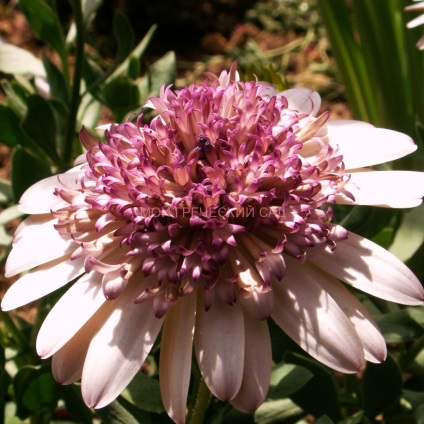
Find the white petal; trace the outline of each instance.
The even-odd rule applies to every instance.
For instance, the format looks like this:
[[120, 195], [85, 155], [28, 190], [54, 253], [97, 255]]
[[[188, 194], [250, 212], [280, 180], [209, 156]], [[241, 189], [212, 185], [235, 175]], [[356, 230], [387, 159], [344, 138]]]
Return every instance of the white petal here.
[[114, 307], [112, 312], [95, 335], [89, 347], [84, 365], [82, 377], [82, 393], [85, 403], [90, 407], [101, 408], [113, 401], [129, 383], [141, 367], [153, 345], [162, 325], [163, 320], [155, 317], [153, 311], [151, 298], [140, 304], [134, 304], [134, 300], [140, 286], [134, 281], [117, 299], [107, 303], [113, 303]]
[[204, 380], [214, 396], [221, 400], [226, 401], [234, 398], [240, 389], [243, 375], [245, 339], [245, 334], [243, 313], [239, 303], [230, 306], [221, 301], [216, 297], [208, 311], [204, 310], [203, 292], [199, 290], [199, 295], [196, 319], [196, 327], [194, 340], [197, 359]]
[[274, 307], [274, 295], [272, 290], [262, 293], [258, 291], [254, 288], [252, 288], [250, 293], [246, 296], [240, 296], [240, 301], [243, 306], [251, 315], [256, 317], [256, 319], [263, 320], [269, 317]]
[[417, 147], [411, 138], [405, 134], [387, 129], [380, 128], [376, 128], [369, 124], [358, 121], [333, 120], [327, 122], [327, 130], [331, 146], [338, 146], [339, 153], [343, 155], [343, 159], [346, 169], [353, 169], [388, 162], [405, 156], [415, 151]]
[[25, 219], [17, 229], [11, 251], [7, 259], [5, 270], [5, 276], [8, 277], [15, 275], [47, 262], [51, 261], [73, 251], [77, 245], [71, 240], [65, 240], [54, 227], [57, 219], [52, 219], [51, 215], [34, 215]]
[[334, 251], [325, 250], [308, 259], [327, 272], [358, 289], [380, 298], [398, 303], [409, 305], [420, 305], [424, 300], [424, 291], [422, 285], [413, 273], [399, 259], [378, 245], [356, 234], [349, 232], [348, 239], [338, 243]]
[[190, 381], [192, 357], [192, 350], [195, 320], [196, 304], [196, 294], [192, 294], [178, 299], [176, 305], [167, 313], [163, 329], [161, 341], [159, 377], [163, 404], [168, 414], [175, 423], [184, 423], [186, 414], [188, 389]]
[[[406, 26], [410, 29], [418, 26], [424, 24], [424, 14], [421, 15], [408, 22]], [[422, 5], [421, 8], [422, 10]], [[419, 9], [418, 7], [417, 9]], [[410, 10], [412, 10], [411, 8]]]
[[267, 323], [245, 313], [244, 315], [245, 321], [245, 354], [243, 378], [240, 390], [235, 398], [230, 401], [233, 406], [238, 409], [245, 412], [253, 412], [262, 404], [266, 397], [269, 387], [272, 364], [272, 360], [271, 341]]
[[[424, 10], [424, 2], [419, 2], [416, 4], [410, 5], [404, 8], [404, 10], [409, 12], [412, 11], [420, 10]], [[416, 1], [418, 0], [413, 0]]]
[[385, 341], [371, 315], [356, 297], [351, 293], [335, 278], [327, 274], [317, 267], [311, 264], [304, 264], [308, 268], [308, 272], [336, 302], [352, 323], [361, 340], [365, 353], [365, 359], [372, 362], [378, 363], [385, 360], [387, 353]]
[[83, 367], [88, 349], [92, 339], [112, 312], [114, 305], [110, 302], [106, 302], [72, 338], [59, 350], [52, 356], [52, 372], [55, 379], [61, 384], [71, 384], [80, 379], [82, 375]]
[[321, 105], [321, 98], [319, 94], [315, 91], [311, 89], [305, 88], [293, 88], [284, 91], [280, 94], [287, 99], [288, 103], [288, 108], [294, 110], [314, 116], [317, 114]]
[[39, 331], [36, 345], [39, 356], [44, 359], [50, 356], [60, 349], [63, 345], [69, 341], [100, 307], [106, 300], [102, 290], [101, 283], [102, 275], [96, 272], [93, 272], [84, 276], [69, 289], [54, 306], [45, 319]]
[[333, 299], [308, 272], [307, 268], [302, 264], [288, 258], [287, 274], [281, 282], [274, 283], [272, 287], [276, 294], [275, 298], [276, 306], [272, 315], [273, 319], [287, 334], [291, 338], [312, 356], [333, 369], [347, 373], [357, 372], [364, 364], [364, 353], [361, 342], [352, 324]]
[[350, 179], [345, 188], [355, 197], [355, 202], [338, 195], [336, 198], [336, 203], [346, 204], [375, 205], [387, 207], [407, 207], [420, 204], [424, 194], [424, 173], [411, 171], [361, 171], [359, 172], [352, 172]]
[[31, 214], [43, 214], [67, 205], [61, 197], [54, 195], [55, 188], [79, 188], [80, 186], [76, 184], [76, 179], [81, 171], [79, 166], [63, 174], [56, 175], [39, 181], [26, 190], [19, 201], [19, 210], [24, 213]]
[[85, 258], [81, 258], [74, 261], [69, 260], [69, 255], [39, 267], [33, 271], [24, 275], [9, 288], [2, 300], [1, 307], [5, 311], [14, 309], [38, 299], [58, 289], [79, 276], [84, 272], [83, 263]]

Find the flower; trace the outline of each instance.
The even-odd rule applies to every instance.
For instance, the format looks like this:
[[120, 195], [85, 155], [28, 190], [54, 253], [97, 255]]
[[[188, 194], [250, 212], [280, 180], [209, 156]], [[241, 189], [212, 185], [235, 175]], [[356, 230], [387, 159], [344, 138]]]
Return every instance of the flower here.
[[[421, 14], [421, 15], [415, 18], [411, 21], [406, 24], [407, 28], [414, 28], [420, 25], [424, 24], [424, 14]], [[405, 7], [405, 10], [409, 12], [420, 11], [424, 10], [424, 1], [421, 1], [416, 4], [415, 4]], [[417, 46], [420, 50], [424, 50], [424, 36], [423, 36], [417, 41]]]
[[267, 394], [271, 368], [271, 343], [266, 320], [270, 317], [309, 354], [335, 370], [352, 374], [364, 366], [365, 361], [380, 362], [386, 358], [386, 344], [370, 314], [340, 281], [380, 298], [409, 305], [422, 304], [424, 292], [418, 280], [403, 263], [374, 243], [348, 231], [333, 222], [332, 203], [373, 205], [388, 207], [411, 207], [420, 204], [424, 189], [424, 173], [396, 171], [375, 171], [365, 167], [401, 157], [417, 149], [411, 139], [403, 134], [354, 121], [328, 121], [328, 112], [316, 116], [321, 104], [318, 93], [307, 89], [293, 89], [280, 93], [267, 84], [254, 81], [240, 83], [235, 64], [230, 71], [175, 92], [164, 86], [159, 97], [150, 99], [146, 105], [158, 113], [148, 126], [140, 116], [135, 123], [111, 124], [105, 132], [105, 143], [82, 130], [79, 137], [87, 151], [69, 172], [42, 180], [27, 190], [20, 201], [20, 210], [29, 215], [16, 231], [13, 248], [6, 263], [7, 277], [31, 270], [12, 285], [1, 302], [4, 310], [14, 309], [54, 291], [77, 278], [46, 318], [37, 337], [37, 352], [43, 359], [52, 356], [52, 372], [59, 383], [69, 384], [81, 379], [82, 395], [88, 406], [101, 408], [116, 398], [140, 369], [162, 328], [159, 373], [161, 391], [165, 409], [175, 422], [184, 423], [193, 347], [203, 377], [212, 394], [241, 410], [252, 412], [263, 402]]

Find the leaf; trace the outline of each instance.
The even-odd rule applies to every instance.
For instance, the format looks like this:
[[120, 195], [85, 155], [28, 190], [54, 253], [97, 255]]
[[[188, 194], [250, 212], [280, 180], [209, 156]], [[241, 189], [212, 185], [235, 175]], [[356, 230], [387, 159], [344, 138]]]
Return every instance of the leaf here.
[[159, 413], [157, 414], [164, 412], [164, 409], [161, 397], [159, 383], [156, 379], [149, 377], [142, 373], [138, 373], [134, 378], [130, 384], [124, 391], [121, 396], [142, 410], [150, 412]]
[[17, 148], [12, 157], [12, 166], [11, 177], [13, 194], [15, 202], [19, 200], [24, 191], [36, 182], [51, 175], [50, 167], [47, 163], [41, 162], [21, 148]]
[[125, 76], [119, 76], [114, 79], [103, 88], [103, 95], [106, 106], [110, 108], [114, 115], [116, 122], [119, 122], [124, 118], [125, 114], [135, 109], [140, 106], [140, 95], [138, 87], [131, 79]]
[[59, 384], [53, 379], [49, 366], [38, 368], [30, 366], [20, 368], [13, 381], [13, 385], [17, 408], [16, 413], [19, 418], [23, 419], [27, 417], [33, 412], [39, 411], [43, 408], [53, 409], [56, 405], [58, 400], [58, 394]]
[[56, 142], [56, 124], [53, 111], [47, 100], [38, 95], [33, 95], [28, 97], [27, 102], [28, 110], [21, 124], [26, 136], [30, 139], [53, 160], [57, 164], [61, 163], [58, 156]]
[[7, 103], [10, 108], [15, 112], [18, 117], [22, 117], [26, 113], [27, 109], [26, 102], [26, 97], [25, 93], [22, 93], [22, 89], [15, 81], [11, 81], [4, 79], [0, 81], [1, 87], [5, 93], [7, 99]]
[[66, 50], [64, 38], [59, 19], [53, 8], [46, 2], [42, 0], [19, 0], [19, 5], [27, 20], [32, 30], [45, 42], [56, 50], [63, 59], [66, 55]]
[[334, 424], [333, 420], [332, 420], [326, 415], [324, 415], [319, 418], [319, 419], [315, 421], [315, 424]]
[[6, 43], [2, 43], [0, 46], [0, 71], [6, 74], [27, 74], [37, 76], [45, 77], [46, 74], [42, 62], [31, 53], [28, 51], [19, 47]]
[[67, 410], [71, 415], [74, 419], [80, 423], [87, 424], [92, 424], [93, 415], [90, 410], [85, 404], [82, 398], [80, 387], [74, 384], [73, 385], [60, 386], [60, 397], [64, 400]]
[[403, 216], [401, 222], [389, 250], [402, 261], [405, 262], [410, 259], [424, 242], [424, 231], [422, 230], [424, 227], [424, 205], [421, 205], [408, 211]]
[[[355, 206], [349, 209], [351, 211], [341, 220], [340, 224], [347, 229], [353, 232], [360, 234], [364, 237], [371, 239], [387, 226], [396, 215], [398, 211], [387, 208], [378, 208], [366, 206]], [[342, 209], [346, 212], [346, 207]]]
[[300, 365], [310, 371], [314, 376], [299, 390], [290, 395], [290, 398], [303, 409], [307, 412], [316, 416], [327, 415], [335, 421], [341, 419], [340, 407], [338, 399], [337, 389], [333, 374], [327, 368], [315, 361], [299, 354], [289, 353], [286, 357], [286, 362]]
[[96, 410], [96, 414], [101, 418], [103, 424], [139, 424], [138, 419], [133, 415], [116, 400], [104, 408]]
[[0, 104], [0, 142], [4, 144], [9, 147], [14, 147], [19, 144], [22, 144], [22, 139], [25, 137], [20, 127], [20, 119], [13, 110], [9, 107]]
[[59, 385], [54, 379], [50, 371], [50, 368], [42, 368], [32, 377], [22, 396], [22, 402], [25, 407], [34, 412], [39, 411], [44, 409], [53, 410], [57, 403], [58, 399]]
[[339, 422], [338, 424], [371, 424], [371, 422], [365, 417], [364, 416], [364, 411], [359, 411], [353, 415]]
[[266, 402], [262, 404], [254, 414], [255, 422], [259, 424], [271, 424], [276, 423], [283, 422], [283, 420], [303, 414], [303, 410], [290, 399], [280, 399], [282, 400], [270, 401]]
[[0, 203], [9, 203], [12, 199], [12, 192], [11, 185], [10, 181], [0, 178]]
[[409, 342], [424, 334], [424, 328], [413, 319], [409, 314], [407, 310], [404, 310], [386, 314], [377, 320], [378, 325], [387, 343], [400, 343]]
[[135, 80], [137, 79], [140, 73], [140, 59], [134, 56], [131, 56], [129, 61], [127, 75], [130, 79]]
[[134, 34], [131, 26], [128, 20], [124, 14], [118, 11], [115, 14], [113, 22], [113, 32], [117, 42], [117, 50], [116, 59], [117, 63], [120, 63], [126, 59], [130, 53], [134, 43]]
[[307, 383], [314, 375], [307, 369], [301, 366], [283, 363], [273, 368], [271, 375], [270, 389], [267, 398], [270, 399], [278, 399], [286, 397], [297, 391]]
[[364, 373], [363, 382], [364, 407], [365, 415], [372, 420], [378, 415], [395, 404], [399, 400], [402, 393], [402, 378], [400, 369], [398, 365], [389, 353], [385, 362], [378, 364], [368, 363]]
[[18, 205], [14, 205], [5, 209], [0, 212], [0, 225], [3, 225], [13, 220], [20, 217], [24, 214], [18, 209]]
[[50, 97], [61, 101], [65, 104], [69, 104], [69, 94], [67, 85], [64, 76], [54, 63], [50, 60], [48, 56], [44, 55], [43, 58], [43, 64], [46, 71], [48, 83], [50, 88]]
[[146, 34], [143, 38], [132, 51], [130, 55], [107, 77], [106, 82], [109, 82], [118, 76], [126, 73], [131, 59], [133, 57], [141, 58], [145, 52], [152, 39], [157, 27], [156, 25], [153, 25]]
[[147, 76], [141, 79], [139, 86], [143, 97], [143, 101], [152, 96], [158, 95], [160, 89], [162, 85], [168, 85], [174, 83], [176, 75], [176, 62], [175, 53], [171, 51], [167, 53], [161, 58], [150, 66], [148, 70]]

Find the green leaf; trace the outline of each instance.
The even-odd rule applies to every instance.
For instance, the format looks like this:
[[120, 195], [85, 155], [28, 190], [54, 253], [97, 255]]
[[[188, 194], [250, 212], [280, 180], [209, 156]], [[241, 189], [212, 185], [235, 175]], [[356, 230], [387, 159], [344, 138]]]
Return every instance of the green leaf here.
[[[350, 209], [348, 214], [344, 218], [339, 220], [341, 225], [349, 230], [362, 235], [364, 237], [371, 239], [387, 226], [395, 218], [398, 211], [387, 208], [378, 208], [366, 206], [355, 206]], [[346, 212], [346, 207], [342, 209]]]
[[106, 82], [109, 82], [118, 76], [125, 74], [127, 72], [130, 60], [132, 60], [132, 57], [136, 57], [140, 59], [144, 54], [147, 48], [150, 43], [157, 28], [157, 26], [153, 25], [146, 34], [143, 38], [132, 51], [130, 55], [115, 69], [107, 77]]
[[24, 214], [19, 210], [18, 205], [14, 205], [5, 209], [0, 212], [0, 225], [3, 225], [13, 220], [20, 217]]
[[33, 95], [28, 97], [27, 101], [28, 109], [26, 114], [22, 122], [22, 128], [29, 139], [49, 156], [55, 164], [60, 164], [60, 160], [57, 153], [56, 136], [56, 125], [54, 113], [47, 100], [38, 95]]
[[64, 401], [66, 406], [66, 410], [70, 413], [73, 418], [80, 423], [87, 424], [91, 424], [93, 419], [93, 415], [90, 410], [85, 404], [82, 398], [81, 391], [80, 387], [74, 384], [72, 385], [61, 386], [60, 391], [60, 396]]
[[368, 363], [364, 373], [363, 382], [364, 409], [366, 416], [372, 419], [392, 406], [399, 400], [402, 393], [402, 378], [400, 369], [398, 365], [391, 355], [388, 355], [386, 361], [380, 364]]
[[66, 106], [69, 102], [69, 94], [67, 85], [63, 74], [51, 60], [48, 56], [44, 55], [43, 58], [43, 64], [46, 71], [47, 76], [47, 80], [50, 87], [50, 98], [56, 99], [62, 101]]
[[338, 424], [365, 424], [369, 423], [368, 419], [365, 417], [364, 416], [364, 411], [359, 411], [353, 415], [339, 422]]
[[103, 95], [106, 106], [110, 108], [114, 115], [116, 122], [120, 122], [128, 112], [132, 111], [140, 106], [140, 95], [138, 87], [131, 79], [125, 76], [119, 76], [106, 85], [103, 89]]
[[424, 205], [421, 205], [406, 212], [403, 216], [399, 227], [397, 231], [392, 244], [389, 250], [402, 261], [405, 262], [412, 257], [424, 242]]
[[20, 127], [20, 119], [13, 110], [9, 107], [0, 104], [0, 142], [10, 147], [14, 147], [19, 144], [21, 144], [24, 137], [23, 133]]
[[144, 100], [147, 100], [151, 96], [157, 96], [162, 85], [168, 85], [174, 83], [176, 75], [176, 62], [175, 53], [171, 51], [167, 53], [157, 61], [150, 66], [148, 70], [147, 76], [141, 79], [139, 86]]
[[424, 328], [411, 317], [407, 310], [404, 310], [386, 314], [377, 320], [378, 325], [387, 343], [400, 343], [409, 342], [424, 334]]
[[103, 424], [139, 424], [138, 419], [133, 415], [116, 400], [104, 408], [96, 410], [96, 414], [101, 418]]
[[326, 415], [324, 415], [319, 418], [319, 419], [315, 421], [315, 424], [334, 424], [333, 420], [332, 420]]
[[126, 59], [130, 53], [134, 43], [134, 34], [131, 26], [128, 20], [124, 14], [120, 12], [117, 12], [114, 17], [113, 26], [113, 32], [117, 42], [118, 46], [117, 50], [116, 59], [117, 63], [120, 63]]
[[19, 47], [10, 44], [4, 43], [0, 45], [0, 71], [7, 74], [27, 74], [37, 76], [45, 77], [46, 74], [41, 61], [31, 53], [28, 51]]
[[43, 410], [51, 410], [57, 405], [59, 386], [52, 376], [49, 366], [39, 368], [27, 366], [20, 369], [16, 375], [13, 381], [14, 392], [17, 406], [17, 416], [22, 419], [26, 418], [32, 413]]
[[304, 386], [290, 396], [292, 400], [307, 412], [316, 416], [327, 415], [335, 421], [341, 419], [340, 407], [338, 399], [337, 388], [333, 373], [317, 362], [302, 355], [290, 353], [286, 357], [286, 362], [296, 364], [305, 368], [311, 372], [313, 376]]
[[130, 79], [135, 80], [137, 79], [140, 73], [140, 59], [134, 56], [131, 56], [129, 61], [127, 75]]
[[19, 5], [27, 20], [32, 30], [45, 42], [57, 51], [63, 59], [66, 55], [66, 51], [65, 42], [59, 19], [53, 8], [46, 2], [42, 0], [19, 0]]
[[8, 203], [13, 200], [12, 199], [13, 195], [12, 194], [12, 190], [10, 181], [6, 180], [0, 178], [0, 203]]
[[26, 93], [23, 93], [22, 87], [19, 86], [15, 81], [11, 81], [3, 79], [1, 82], [1, 87], [5, 93], [7, 99], [7, 103], [10, 108], [15, 112], [17, 116], [21, 117], [24, 116], [27, 110], [26, 101]]
[[285, 420], [290, 418], [299, 416], [303, 413], [302, 409], [291, 400], [289, 399], [280, 399], [282, 400], [271, 401], [263, 403], [254, 414], [255, 422], [259, 424], [270, 424], [283, 422]]
[[278, 399], [286, 397], [297, 391], [307, 383], [314, 375], [307, 369], [301, 366], [283, 363], [273, 368], [271, 375], [270, 387], [267, 399]]
[[36, 182], [51, 175], [50, 166], [46, 163], [40, 161], [21, 148], [16, 148], [12, 157], [12, 166], [11, 177], [13, 194], [15, 202], [19, 200], [24, 191]]
[[155, 379], [147, 376], [142, 373], [138, 373], [121, 395], [125, 399], [144, 411], [153, 412], [158, 414], [164, 412], [164, 409], [161, 397], [159, 382]]
[[58, 398], [59, 386], [51, 374], [50, 367], [40, 369], [31, 379], [22, 396], [22, 402], [24, 407], [32, 411], [49, 410], [53, 410], [57, 404]]

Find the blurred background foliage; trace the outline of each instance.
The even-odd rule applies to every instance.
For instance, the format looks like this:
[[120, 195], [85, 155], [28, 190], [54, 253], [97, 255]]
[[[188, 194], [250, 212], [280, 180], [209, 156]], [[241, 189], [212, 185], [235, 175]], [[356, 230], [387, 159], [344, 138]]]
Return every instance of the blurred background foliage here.
[[[421, 30], [406, 30], [405, 25], [410, 18], [402, 9], [410, 3], [405, 0], [180, 0], [131, 1], [83, 0], [18, 0], [0, 2], [0, 256], [3, 264], [9, 250], [13, 232], [22, 217], [15, 205], [25, 189], [42, 178], [67, 170], [81, 151], [77, 133], [83, 125], [92, 130], [100, 124], [134, 117], [141, 112], [141, 105], [164, 84], [184, 85], [200, 80], [204, 71], [219, 72], [237, 59], [243, 79], [257, 76], [280, 87], [309, 86], [323, 95], [323, 109], [330, 109], [333, 118], [354, 118], [410, 134], [420, 147], [415, 154], [384, 167], [424, 170], [423, 138], [424, 110], [424, 54], [414, 47]], [[214, 399], [207, 410], [205, 423], [288, 423], [347, 424], [383, 422], [393, 424], [424, 423], [424, 307], [403, 307], [356, 293], [361, 300], [375, 316], [388, 344], [390, 356], [382, 365], [369, 364], [360, 374], [347, 376], [335, 373], [308, 357], [271, 323], [274, 366], [268, 399], [254, 414], [243, 414]], [[142, 371], [118, 399], [109, 406], [97, 411], [86, 409], [78, 385], [60, 386], [52, 378], [49, 361], [41, 361], [35, 354], [34, 342], [40, 323], [60, 295], [60, 291], [11, 315], [1, 313], [0, 340], [0, 423], [169, 423], [160, 399], [157, 368], [160, 346], [155, 347]], [[347, 228], [371, 239], [392, 251], [424, 281], [424, 207], [403, 211], [362, 207], [335, 209], [338, 220]], [[194, 403], [200, 375], [194, 364], [189, 409]], [[3, 293], [11, 282], [1, 276]]]

